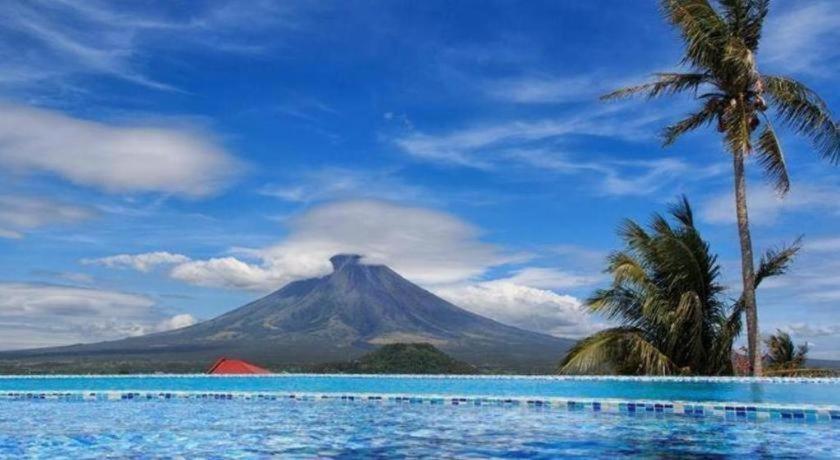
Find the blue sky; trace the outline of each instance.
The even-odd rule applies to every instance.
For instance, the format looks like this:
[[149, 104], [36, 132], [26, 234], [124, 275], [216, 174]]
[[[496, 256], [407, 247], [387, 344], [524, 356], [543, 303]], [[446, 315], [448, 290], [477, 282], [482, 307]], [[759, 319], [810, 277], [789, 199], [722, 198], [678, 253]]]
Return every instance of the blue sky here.
[[[655, 2], [249, 2], [247, 9], [232, 2], [107, 2], [65, 0], [3, 2], [0, 12], [0, 349], [100, 340], [167, 329], [217, 315], [295, 279], [328, 273], [328, 255], [345, 251], [360, 252], [466, 308], [509, 323], [562, 336], [579, 337], [606, 324], [583, 313], [579, 301], [603, 282], [603, 256], [620, 246], [614, 232], [623, 217], [645, 220], [683, 192], [692, 200], [705, 236], [719, 253], [732, 298], [738, 295], [738, 251], [731, 200], [731, 166], [714, 131], [695, 133], [664, 150], [656, 133], [693, 106], [687, 98], [602, 104], [597, 95], [677, 67], [680, 55], [678, 39], [659, 16]], [[840, 359], [840, 181], [837, 169], [818, 159], [804, 140], [782, 132], [794, 188], [783, 201], [773, 194], [754, 164], [749, 182], [755, 246], [764, 249], [805, 235], [805, 248], [790, 275], [761, 287], [760, 324], [766, 333], [781, 327], [812, 346], [811, 356]], [[774, 3], [758, 58], [763, 72], [793, 75], [818, 91], [836, 111], [840, 14], [830, 1]]]

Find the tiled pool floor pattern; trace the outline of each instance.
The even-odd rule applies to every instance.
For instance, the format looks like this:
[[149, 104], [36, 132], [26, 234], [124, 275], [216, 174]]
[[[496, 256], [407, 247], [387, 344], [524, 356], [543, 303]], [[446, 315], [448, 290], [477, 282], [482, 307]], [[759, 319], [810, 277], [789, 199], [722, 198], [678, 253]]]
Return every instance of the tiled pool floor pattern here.
[[634, 416], [678, 416], [696, 418], [721, 418], [733, 421], [763, 421], [826, 422], [840, 425], [840, 407], [826, 406], [755, 404], [736, 402], [699, 402], [620, 400], [602, 400], [555, 398], [437, 395], [402, 395], [398, 394], [340, 393], [229, 392], [149, 391], [70, 391], [66, 392], [0, 392], [0, 400], [28, 402], [51, 401], [79, 402], [86, 401], [119, 401], [188, 400], [209, 401], [232, 400], [269, 402], [286, 400], [318, 402], [331, 400], [406, 405], [429, 405], [523, 407], [599, 413], [613, 413]]
[[730, 421], [726, 419], [658, 416], [629, 416], [624, 414], [524, 404], [453, 404], [452, 400], [435, 403], [416, 403], [388, 400], [280, 398], [266, 402], [234, 397], [164, 398], [136, 399], [118, 400], [0, 399], [0, 458], [135, 458], [183, 457], [194, 458], [335, 457], [356, 458], [389, 457], [473, 458], [482, 457], [553, 458], [562, 457], [600, 458], [627, 455], [652, 458], [766, 457], [823, 458], [838, 456], [838, 423], [783, 423]]

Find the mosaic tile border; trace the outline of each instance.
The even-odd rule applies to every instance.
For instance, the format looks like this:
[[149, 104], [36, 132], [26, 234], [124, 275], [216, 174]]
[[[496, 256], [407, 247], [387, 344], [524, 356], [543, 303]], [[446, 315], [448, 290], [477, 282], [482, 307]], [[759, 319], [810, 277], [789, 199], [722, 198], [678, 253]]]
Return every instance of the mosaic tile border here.
[[544, 398], [482, 396], [425, 395], [357, 393], [218, 392], [171, 391], [110, 391], [19, 392], [15, 391], [0, 392], [0, 400], [25, 401], [49, 400], [68, 401], [88, 401], [223, 400], [271, 401], [282, 400], [309, 401], [333, 401], [423, 405], [448, 405], [514, 407], [620, 414], [631, 416], [678, 416], [705, 419], [752, 422], [771, 421], [812, 423], [821, 422], [832, 422], [840, 424], [840, 407], [830, 406], [806, 406], [709, 402], [661, 401], [640, 400]]
[[442, 374], [327, 374], [305, 373], [278, 373], [274, 374], [101, 374], [88, 374], [84, 375], [64, 374], [38, 375], [0, 375], [0, 379], [94, 379], [167, 378], [235, 378], [239, 377], [260, 378], [372, 378], [412, 379], [453, 379], [476, 380], [492, 379], [509, 380], [593, 381], [628, 381], [651, 382], [687, 382], [710, 383], [785, 383], [798, 384], [807, 383], [830, 384], [840, 384], [840, 377], [745, 377], [723, 376], [612, 376], [590, 375], [464, 375]]

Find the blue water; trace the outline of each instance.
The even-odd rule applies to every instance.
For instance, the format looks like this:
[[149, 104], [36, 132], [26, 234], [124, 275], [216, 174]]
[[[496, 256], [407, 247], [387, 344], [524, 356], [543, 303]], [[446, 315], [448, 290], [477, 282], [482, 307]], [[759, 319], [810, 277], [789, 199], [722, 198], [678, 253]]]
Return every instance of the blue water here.
[[816, 424], [769, 422], [731, 422], [669, 417], [639, 417], [617, 414], [574, 412], [522, 407], [402, 405], [383, 403], [328, 401], [299, 401], [285, 399], [274, 401], [206, 401], [192, 400], [110, 401], [0, 401], [0, 458], [266, 458], [274, 456], [285, 458], [469, 458], [488, 457], [511, 458], [602, 458], [628, 456], [647, 458], [777, 457], [794, 458], [828, 458], [838, 455], [840, 429], [836, 423]]
[[483, 378], [373, 377], [279, 375], [267, 377], [217, 377], [207, 376], [173, 377], [163, 376], [63, 378], [55, 377], [33, 378], [0, 378], [0, 391], [146, 390], [155, 391], [201, 391], [236, 392], [257, 391], [261, 392], [374, 393], [512, 396], [637, 399], [684, 401], [712, 401], [822, 405], [840, 406], [840, 382], [779, 383], [708, 380], [692, 382], [665, 380], [642, 381], [533, 378]]
[[[464, 458], [492, 457], [532, 458], [636, 456], [646, 458], [770, 457], [819, 458], [837, 456], [840, 451], [840, 422], [812, 423], [706, 417], [702, 418], [566, 410], [525, 405], [501, 406], [496, 405], [400, 404], [385, 400], [295, 399], [143, 399], [139, 400], [98, 400], [0, 399], [0, 458], [251, 458], [282, 457], [403, 458], [407, 457]], [[597, 399], [752, 402], [756, 403], [840, 406], [840, 380], [786, 382], [722, 380], [683, 381], [667, 380], [610, 380], [535, 378], [438, 378], [432, 377], [280, 375], [264, 377], [160, 376], [89, 377], [0, 377], [0, 393], [28, 392], [131, 391], [167, 392], [354, 393], [527, 397]]]

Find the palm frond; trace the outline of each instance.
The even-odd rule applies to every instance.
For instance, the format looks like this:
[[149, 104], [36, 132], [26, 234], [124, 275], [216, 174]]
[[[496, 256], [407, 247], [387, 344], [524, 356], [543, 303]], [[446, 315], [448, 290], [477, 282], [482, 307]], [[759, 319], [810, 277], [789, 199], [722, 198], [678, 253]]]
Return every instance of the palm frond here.
[[690, 115], [684, 119], [674, 124], [668, 126], [663, 130], [662, 137], [664, 146], [668, 146], [674, 143], [680, 136], [697, 128], [711, 123], [717, 115], [720, 107], [720, 100], [717, 98], [709, 98], [701, 110]]
[[764, 169], [765, 173], [774, 184], [775, 189], [781, 194], [786, 194], [790, 188], [790, 183], [785, 160], [779, 141], [772, 126], [767, 119], [764, 129], [759, 136], [756, 144], [755, 153], [757, 156], [759, 165]]
[[775, 76], [763, 76], [764, 88], [781, 119], [790, 127], [796, 131], [810, 138], [815, 147], [822, 156], [835, 164], [840, 164], [840, 126], [834, 121], [826, 103], [814, 92], [804, 85], [790, 78]]
[[764, 279], [785, 274], [802, 246], [802, 237], [798, 237], [794, 242], [789, 245], [769, 249], [763, 254], [758, 268], [755, 273], [755, 285], [756, 289]]
[[693, 229], [694, 225], [693, 213], [690, 204], [686, 195], [681, 195], [677, 201], [669, 206], [669, 213], [686, 227]]
[[568, 374], [591, 373], [603, 372], [605, 364], [610, 370], [625, 374], [668, 375], [673, 374], [677, 369], [673, 362], [655, 346], [644, 337], [644, 331], [635, 328], [619, 327], [601, 331], [578, 342], [567, 355], [560, 366], [560, 372]]
[[669, 348], [673, 350], [681, 350], [691, 362], [700, 363], [704, 361], [704, 356], [706, 352], [703, 337], [704, 322], [702, 301], [695, 291], [682, 292], [671, 322], [671, 333], [669, 339]]
[[601, 100], [611, 100], [624, 98], [640, 94], [644, 94], [648, 98], [654, 98], [662, 95], [679, 93], [684, 91], [691, 90], [695, 91], [704, 83], [709, 82], [709, 75], [701, 73], [656, 73], [656, 81], [640, 85], [623, 88], [602, 96]]
[[679, 30], [686, 45], [686, 51], [684, 62], [689, 63], [695, 67], [712, 70], [717, 68], [720, 60], [720, 51], [722, 44], [728, 36], [728, 29], [726, 24], [707, 0], [660, 0], [661, 8], [666, 19]]
[[[802, 237], [798, 237], [794, 242], [789, 245], [768, 249], [762, 256], [758, 268], [755, 273], [755, 288], [757, 289], [762, 281], [770, 277], [782, 275], [788, 271], [795, 257], [802, 246]], [[730, 315], [725, 324], [725, 328], [724, 332], [729, 335], [732, 341], [740, 334], [742, 325], [741, 318], [744, 311], [744, 302], [742, 296], [734, 304]]]
[[731, 31], [732, 35], [739, 37], [750, 50], [754, 51], [757, 49], [761, 34], [763, 22], [768, 12], [769, 6], [769, 0], [719, 0], [724, 12], [723, 16]]
[[764, 21], [768, 13], [770, 0], [748, 0], [748, 17], [740, 35], [744, 41], [745, 45], [754, 52], [757, 51], [761, 36]]
[[631, 284], [631, 285], [643, 288], [648, 284], [647, 274], [642, 262], [627, 252], [617, 252], [609, 255], [609, 265], [607, 271], [613, 275], [614, 280], [613, 284], [618, 285]]
[[619, 286], [607, 289], [599, 289], [585, 301], [585, 305], [594, 313], [598, 313], [610, 320], [616, 320], [626, 326], [640, 327], [647, 322], [643, 313], [645, 296], [640, 295], [638, 291], [622, 286]]

